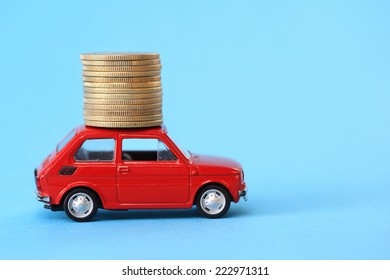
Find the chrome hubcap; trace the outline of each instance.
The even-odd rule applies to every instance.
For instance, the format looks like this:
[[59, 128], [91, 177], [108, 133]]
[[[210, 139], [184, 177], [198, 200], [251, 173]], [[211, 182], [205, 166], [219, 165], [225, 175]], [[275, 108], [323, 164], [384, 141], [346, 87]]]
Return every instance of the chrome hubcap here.
[[84, 193], [77, 193], [73, 195], [72, 196], [68, 202], [68, 208], [72, 215], [79, 218], [83, 218], [88, 216], [91, 212], [93, 208], [94, 205], [92, 200], [90, 196]]
[[214, 189], [210, 189], [203, 194], [200, 202], [201, 206], [202, 209], [207, 213], [211, 215], [219, 214], [224, 208], [226, 204], [226, 199], [224, 195], [224, 194], [219, 191]]

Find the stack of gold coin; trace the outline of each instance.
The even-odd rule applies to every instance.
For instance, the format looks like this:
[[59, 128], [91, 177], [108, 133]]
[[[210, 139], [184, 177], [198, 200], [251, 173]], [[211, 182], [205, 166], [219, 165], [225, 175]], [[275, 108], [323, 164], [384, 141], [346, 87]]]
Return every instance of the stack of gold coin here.
[[81, 54], [83, 69], [84, 103], [84, 116], [85, 124], [91, 126], [113, 128], [125, 128], [158, 126], [163, 123], [162, 116], [162, 88], [160, 72], [161, 68], [159, 54], [155, 53], [93, 53], [89, 54]]

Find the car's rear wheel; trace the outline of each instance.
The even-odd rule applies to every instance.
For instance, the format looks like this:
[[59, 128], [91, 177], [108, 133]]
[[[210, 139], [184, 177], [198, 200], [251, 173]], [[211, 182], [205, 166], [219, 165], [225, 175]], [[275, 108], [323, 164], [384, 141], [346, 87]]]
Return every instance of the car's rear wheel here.
[[85, 222], [90, 220], [96, 213], [98, 209], [98, 199], [94, 193], [88, 190], [84, 189], [75, 189], [67, 194], [66, 198], [65, 198], [63, 206], [67, 216], [75, 221], [80, 222]]
[[226, 189], [220, 186], [216, 185], [210, 185], [201, 190], [197, 197], [196, 204], [198, 211], [204, 216], [210, 218], [218, 218], [224, 216], [229, 209], [230, 205], [230, 198], [229, 194]]

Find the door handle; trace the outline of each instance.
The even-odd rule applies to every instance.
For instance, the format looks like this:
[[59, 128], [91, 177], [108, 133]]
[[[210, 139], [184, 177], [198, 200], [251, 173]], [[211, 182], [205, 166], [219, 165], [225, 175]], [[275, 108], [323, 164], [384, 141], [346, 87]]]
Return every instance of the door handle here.
[[118, 171], [121, 173], [125, 173], [129, 172], [129, 168], [126, 166], [120, 166], [119, 168], [118, 166]]

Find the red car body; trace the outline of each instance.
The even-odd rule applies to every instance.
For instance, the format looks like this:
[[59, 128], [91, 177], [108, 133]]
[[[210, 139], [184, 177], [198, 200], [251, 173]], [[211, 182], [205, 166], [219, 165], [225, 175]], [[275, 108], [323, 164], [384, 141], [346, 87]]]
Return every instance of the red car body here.
[[[241, 196], [246, 197], [246, 185], [244, 181], [244, 174], [241, 166], [238, 162], [225, 158], [188, 154], [183, 151], [168, 137], [165, 126], [151, 128], [133, 129], [116, 129], [96, 128], [82, 125], [72, 131], [43, 162], [35, 171], [35, 177], [37, 189], [37, 199], [45, 203], [45, 207], [54, 210], [65, 210], [69, 217], [77, 221], [86, 221], [93, 217], [99, 207], [110, 210], [145, 209], [190, 208], [196, 203], [201, 213], [207, 217], [214, 218], [223, 216], [229, 208], [230, 202], [238, 202]], [[145, 150], [136, 147], [132, 148], [133, 143], [149, 144], [157, 143], [158, 149]], [[109, 144], [110, 148], [98, 148], [104, 144]], [[211, 207], [216, 208], [210, 212]], [[220, 207], [221, 201], [224, 205]]]

